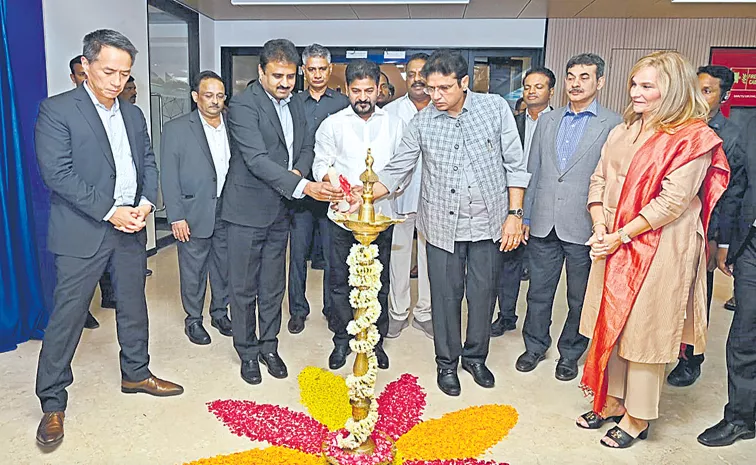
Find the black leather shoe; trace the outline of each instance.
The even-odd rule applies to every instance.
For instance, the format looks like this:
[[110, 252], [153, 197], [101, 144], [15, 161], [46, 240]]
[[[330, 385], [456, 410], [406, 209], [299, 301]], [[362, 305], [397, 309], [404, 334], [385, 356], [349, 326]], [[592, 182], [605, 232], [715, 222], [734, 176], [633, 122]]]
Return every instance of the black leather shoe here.
[[560, 358], [557, 364], [555, 372], [555, 376], [557, 380], [564, 381], [568, 381], [572, 380], [576, 378], [578, 374], [578, 361], [565, 358]]
[[437, 369], [437, 384], [442, 392], [449, 396], [459, 396], [461, 392], [461, 388], [456, 369]]
[[347, 345], [336, 345], [333, 350], [329, 357], [329, 368], [333, 370], [339, 369], [345, 365], [347, 356], [351, 353], [351, 348]]
[[87, 315], [85, 322], [84, 328], [89, 329], [95, 329], [99, 327], [99, 323], [91, 313], [92, 312], [88, 312]]
[[258, 358], [261, 363], [266, 366], [269, 374], [275, 378], [280, 379], [285, 379], [288, 375], [287, 368], [283, 361], [280, 357], [275, 351], [271, 353], [263, 354], [259, 354]]
[[228, 337], [232, 336], [232, 324], [230, 320], [227, 315], [223, 315], [223, 316], [211, 319], [211, 326], [215, 328], [223, 335]]
[[209, 335], [203, 326], [201, 321], [195, 321], [185, 326], [185, 333], [191, 342], [198, 345], [207, 345], [211, 343], [211, 339]]
[[696, 363], [691, 363], [691, 361], [681, 358], [675, 368], [670, 373], [667, 378], [667, 382], [671, 385], [677, 387], [684, 387], [691, 386], [700, 377], [701, 371], [700, 364]]
[[737, 308], [737, 301], [735, 297], [734, 296], [724, 303], [724, 308], [730, 311], [735, 311]]
[[389, 368], [389, 357], [385, 352], [382, 346], [379, 345], [375, 347], [375, 354], [377, 359], [378, 367], [379, 368], [384, 370]]
[[533, 352], [526, 351], [526, 352], [519, 356], [516, 362], [516, 369], [521, 372], [529, 372], [535, 369], [538, 364], [545, 359], [545, 354], [537, 354]]
[[114, 300], [101, 300], [101, 304], [100, 307], [104, 309], [116, 309], [116, 301]]
[[699, 435], [697, 441], [703, 445], [709, 447], [714, 447], [727, 446], [732, 444], [739, 439], [753, 439], [756, 435], [753, 424], [750, 428], [743, 425], [734, 424], [723, 419], [716, 425], [709, 428]]
[[486, 388], [494, 388], [495, 380], [493, 373], [486, 367], [484, 363], [476, 362], [468, 362], [462, 359], [462, 368], [473, 376], [474, 381], [480, 386]]
[[510, 320], [505, 320], [500, 313], [496, 320], [492, 323], [491, 328], [491, 337], [497, 337], [502, 336], [505, 332], [515, 330], [516, 328], [516, 324]]
[[242, 361], [241, 366], [241, 376], [244, 381], [250, 384], [255, 385], [260, 384], [262, 380], [260, 368], [257, 359]]
[[287, 326], [288, 330], [291, 334], [298, 334], [302, 332], [305, 328], [305, 323], [306, 317], [303, 315], [292, 315], [289, 321]]

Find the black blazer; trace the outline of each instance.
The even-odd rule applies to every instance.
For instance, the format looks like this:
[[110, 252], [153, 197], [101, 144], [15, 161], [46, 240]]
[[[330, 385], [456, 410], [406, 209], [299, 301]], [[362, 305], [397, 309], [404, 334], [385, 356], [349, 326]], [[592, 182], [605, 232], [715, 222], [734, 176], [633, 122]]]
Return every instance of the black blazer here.
[[229, 171], [223, 193], [222, 219], [231, 223], [252, 227], [267, 227], [288, 207], [284, 199], [292, 199], [295, 190], [301, 179], [310, 173], [314, 156], [314, 137], [308, 130], [301, 100], [292, 98], [288, 104], [293, 123], [294, 137], [292, 167], [302, 173], [302, 177], [287, 170], [289, 156], [282, 128], [276, 111], [268, 95], [258, 80], [243, 92], [233, 97], [229, 105], [228, 122], [231, 138], [231, 157]]
[[217, 177], [214, 162], [199, 113], [195, 110], [165, 124], [161, 138], [160, 167], [161, 186], [169, 223], [186, 220], [194, 237], [201, 238], [208, 238], [212, 236], [215, 226], [215, 215], [217, 203]]
[[727, 157], [731, 170], [730, 183], [718, 205], [720, 209], [719, 224], [719, 243], [724, 244], [729, 244], [728, 263], [733, 263], [741, 253], [751, 230], [751, 226], [756, 218], [756, 164], [756, 140], [753, 136], [756, 131], [756, 118], [753, 118], [748, 124], [744, 133], [747, 137], [746, 146], [742, 156]]
[[515, 117], [516, 124], [521, 144], [524, 148], [525, 127], [526, 121], [525, 122], [526, 114], [527, 113], [523, 112], [516, 116]]
[[[85, 258], [93, 256], [101, 246], [106, 230], [114, 226], [102, 219], [114, 205], [114, 191], [116, 174], [115, 163], [107, 135], [93, 103], [84, 86], [46, 99], [41, 104], [35, 128], [35, 148], [41, 174], [46, 185], [51, 192], [51, 205], [48, 236], [48, 249], [54, 254]], [[120, 109], [126, 129], [137, 176], [136, 204], [143, 195], [154, 204], [157, 198], [158, 173], [144, 116], [139, 108], [121, 99]], [[141, 243], [146, 244], [146, 230], [134, 234]]]

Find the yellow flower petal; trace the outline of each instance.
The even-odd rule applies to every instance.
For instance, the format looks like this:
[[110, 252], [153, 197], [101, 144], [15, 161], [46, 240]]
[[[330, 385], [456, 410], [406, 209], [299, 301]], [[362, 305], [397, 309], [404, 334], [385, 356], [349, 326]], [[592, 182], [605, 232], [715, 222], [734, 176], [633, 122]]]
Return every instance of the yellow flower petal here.
[[472, 407], [443, 415], [440, 419], [434, 419], [419, 424], [398, 440], [396, 444], [404, 460], [446, 460], [476, 458], [480, 456], [503, 439], [518, 421], [518, 413], [513, 407], [506, 405], [486, 405]]
[[300, 402], [305, 406], [312, 417], [326, 426], [329, 430], [334, 431], [344, 428], [346, 422], [351, 416], [351, 407], [349, 401], [348, 389], [344, 379], [320, 368], [314, 367], [306, 367], [298, 376], [300, 391]]
[[228, 455], [221, 455], [210, 458], [200, 459], [183, 465], [326, 465], [325, 459], [321, 456], [310, 455], [296, 450], [280, 447], [273, 446], [265, 449], [256, 449]]

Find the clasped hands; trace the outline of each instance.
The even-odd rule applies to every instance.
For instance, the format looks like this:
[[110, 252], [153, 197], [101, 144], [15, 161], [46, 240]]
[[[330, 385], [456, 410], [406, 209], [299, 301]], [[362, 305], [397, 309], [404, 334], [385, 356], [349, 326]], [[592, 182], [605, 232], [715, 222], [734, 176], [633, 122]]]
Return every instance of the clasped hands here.
[[125, 233], [132, 234], [141, 231], [146, 225], [146, 217], [152, 212], [152, 206], [148, 204], [135, 207], [123, 206], [117, 207], [115, 211], [108, 221], [118, 230]]
[[616, 251], [622, 243], [619, 233], [607, 233], [606, 225], [598, 224], [594, 228], [594, 233], [586, 244], [591, 247], [589, 254], [592, 261], [604, 259]]
[[331, 203], [331, 208], [337, 210], [339, 201], [345, 200], [349, 203], [350, 207], [347, 213], [353, 213], [357, 211], [362, 203], [361, 196], [356, 192], [361, 192], [362, 186], [358, 186], [352, 187], [350, 195], [346, 196], [340, 187], [333, 187], [330, 182], [308, 182], [304, 189], [304, 193], [316, 200]]

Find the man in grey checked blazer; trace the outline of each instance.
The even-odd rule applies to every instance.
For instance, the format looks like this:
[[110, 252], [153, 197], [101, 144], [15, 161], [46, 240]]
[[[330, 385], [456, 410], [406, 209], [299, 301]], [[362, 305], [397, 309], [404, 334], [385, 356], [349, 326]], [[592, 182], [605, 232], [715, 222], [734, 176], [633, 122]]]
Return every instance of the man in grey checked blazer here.
[[[411, 119], [397, 153], [379, 175], [384, 184], [375, 186], [377, 196], [395, 191], [409, 182], [418, 158], [422, 155], [421, 199], [418, 211], [417, 228], [426, 237], [435, 348], [439, 388], [448, 395], [460, 395], [457, 367], [461, 356], [463, 369], [471, 373], [476, 383], [484, 387], [494, 387], [494, 376], [485, 365], [489, 344], [493, 304], [501, 255], [496, 250], [514, 250], [522, 241], [522, 202], [529, 178], [515, 122], [507, 102], [497, 95], [477, 94], [467, 89], [469, 82], [467, 61], [458, 53], [440, 49], [430, 57], [422, 71], [427, 80], [426, 90], [434, 102]], [[468, 304], [468, 325], [464, 347], [461, 340], [461, 305], [465, 290]]]
[[591, 234], [591, 219], [586, 207], [590, 178], [598, 163], [602, 148], [611, 129], [621, 122], [621, 116], [600, 106], [596, 100], [597, 93], [604, 85], [604, 61], [595, 54], [585, 54], [572, 57], [566, 67], [565, 87], [570, 101], [569, 105], [542, 115], [534, 135], [527, 170], [532, 174], [531, 185], [525, 197], [526, 231], [531, 278], [527, 299], [527, 312], [523, 328], [526, 351], [516, 361], [516, 370], [523, 372], [531, 372], [544, 357], [552, 341], [549, 335], [554, 297], [563, 268], [566, 262], [568, 314], [558, 344], [560, 358], [556, 368], [556, 378], [563, 381], [574, 379], [578, 373], [577, 362], [587, 347], [588, 339], [578, 333], [578, 329], [590, 268], [589, 247], [585, 245]]

